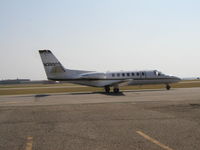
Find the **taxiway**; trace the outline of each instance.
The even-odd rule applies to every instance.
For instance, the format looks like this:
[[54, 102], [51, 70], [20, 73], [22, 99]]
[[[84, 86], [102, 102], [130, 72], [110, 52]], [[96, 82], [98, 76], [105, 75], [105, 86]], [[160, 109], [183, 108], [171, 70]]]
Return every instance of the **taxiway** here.
[[124, 149], [129, 150], [147, 150], [198, 150], [200, 143], [200, 92], [200, 88], [183, 88], [179, 89], [173, 89], [169, 91], [164, 90], [144, 90], [126, 91], [117, 95], [113, 94], [107, 94], [99, 92], [66, 93], [52, 94], [28, 95], [4, 96], [0, 96], [0, 150], [10, 149], [15, 150], [21, 149], [28, 150], [36, 149], [39, 150], [91, 150], [120, 150]]

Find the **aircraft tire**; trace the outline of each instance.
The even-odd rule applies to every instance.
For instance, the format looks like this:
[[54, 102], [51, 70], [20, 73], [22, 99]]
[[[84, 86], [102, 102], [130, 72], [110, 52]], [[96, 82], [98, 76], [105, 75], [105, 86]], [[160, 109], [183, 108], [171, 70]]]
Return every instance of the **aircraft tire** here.
[[108, 93], [110, 92], [110, 87], [109, 86], [105, 86], [105, 92]]
[[114, 88], [113, 91], [115, 93], [119, 93], [119, 88]]
[[170, 85], [166, 85], [166, 89], [169, 90], [171, 89], [171, 86]]

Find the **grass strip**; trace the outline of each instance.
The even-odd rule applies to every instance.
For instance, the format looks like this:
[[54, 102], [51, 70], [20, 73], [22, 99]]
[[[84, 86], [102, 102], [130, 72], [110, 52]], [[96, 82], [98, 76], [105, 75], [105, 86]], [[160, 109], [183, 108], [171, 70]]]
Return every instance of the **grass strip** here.
[[[66, 86], [62, 88], [53, 88], [56, 85], [50, 85], [52, 84], [48, 85], [48, 86], [52, 88], [44, 88], [30, 89], [31, 88], [23, 89], [16, 89], [0, 90], [0, 95], [10, 95], [27, 94], [34, 94], [51, 93], [55, 93], [72, 92], [94, 91], [93, 92], [99, 91], [100, 92], [105, 90], [103, 88], [87, 87], [77, 87], [69, 88], [65, 87], [68, 85], [70, 86], [73, 84], [62, 84], [58, 87]], [[120, 90], [132, 90], [149, 89], [160, 89], [165, 88], [165, 85], [145, 85], [143, 86], [128, 86], [120, 87]], [[200, 82], [184, 82], [186, 81], [174, 84], [171, 84], [171, 87], [174, 88], [185, 88], [200, 87]], [[18, 88], [24, 87], [19, 85]], [[35, 87], [35, 84], [34, 86], [31, 87]], [[39, 87], [39, 85], [36, 86]], [[58, 83], [57, 86], [59, 85]], [[43, 87], [42, 85], [41, 87]]]

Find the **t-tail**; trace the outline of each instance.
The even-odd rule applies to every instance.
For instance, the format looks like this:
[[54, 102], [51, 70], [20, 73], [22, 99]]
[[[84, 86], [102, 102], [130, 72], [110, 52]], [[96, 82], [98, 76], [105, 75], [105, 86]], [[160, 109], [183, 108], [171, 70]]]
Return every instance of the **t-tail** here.
[[63, 66], [53, 54], [50, 50], [39, 50], [40, 55], [42, 60], [47, 77], [50, 80], [55, 80], [59, 81], [60, 80], [64, 80], [68, 78], [70, 79], [77, 78], [78, 78], [80, 74], [88, 72], [89, 71], [85, 71], [75, 70], [65, 69]]

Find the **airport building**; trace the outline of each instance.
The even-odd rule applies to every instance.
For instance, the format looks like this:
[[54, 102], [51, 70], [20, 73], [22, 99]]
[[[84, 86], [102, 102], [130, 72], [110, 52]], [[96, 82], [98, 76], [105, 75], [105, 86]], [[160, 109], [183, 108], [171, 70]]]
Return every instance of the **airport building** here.
[[56, 84], [57, 82], [56, 81], [42, 80], [37, 80], [33, 81], [29, 79], [9, 79], [5, 80], [1, 80], [0, 83], [1, 85], [16, 84]]
[[2, 80], [1, 79], [0, 84], [21, 84], [25, 82], [30, 82], [30, 79], [10, 79], [6, 80]]

